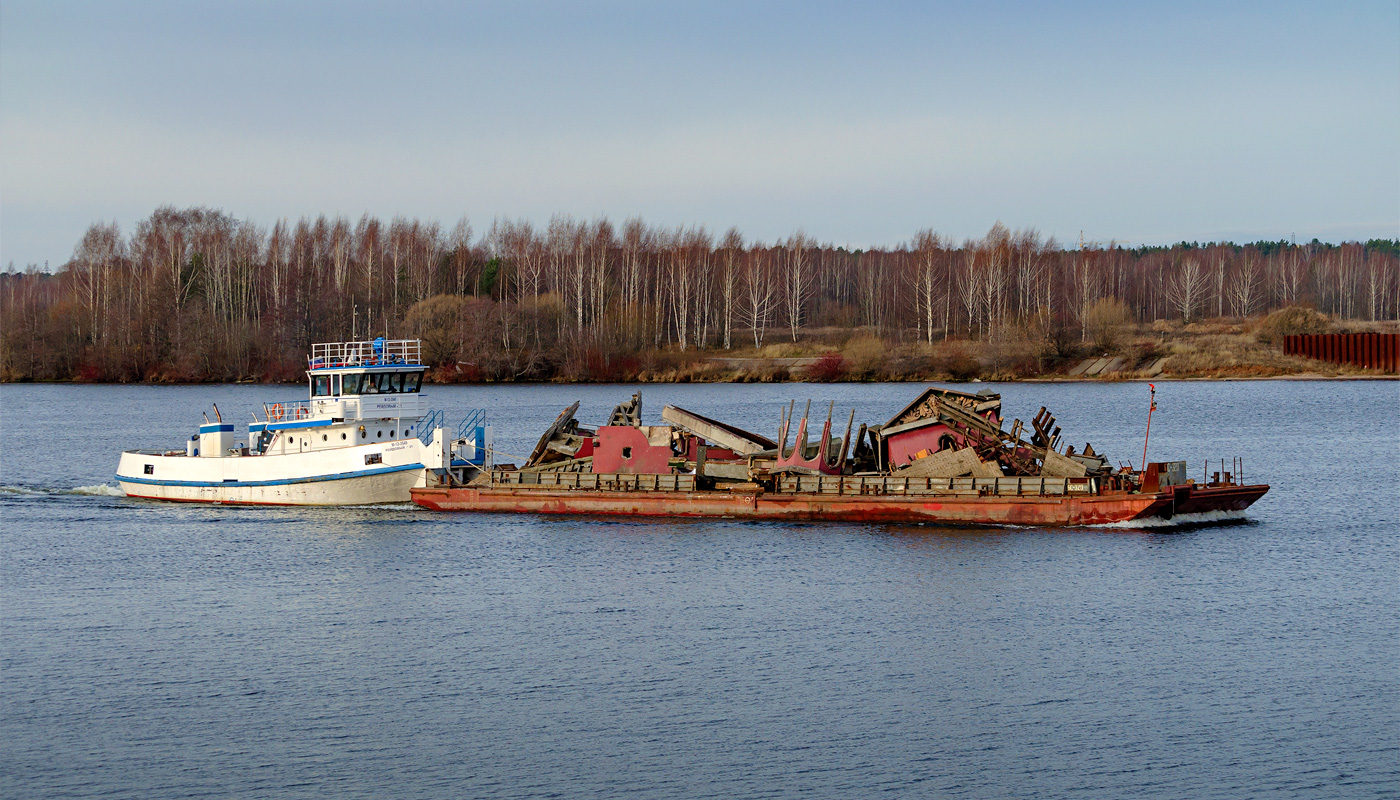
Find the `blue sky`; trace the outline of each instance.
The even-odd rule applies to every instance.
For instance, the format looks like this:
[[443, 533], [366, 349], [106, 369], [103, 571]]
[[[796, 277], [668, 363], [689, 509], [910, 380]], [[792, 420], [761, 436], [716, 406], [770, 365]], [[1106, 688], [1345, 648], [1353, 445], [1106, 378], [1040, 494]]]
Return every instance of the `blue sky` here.
[[926, 226], [956, 239], [981, 236], [997, 221], [1072, 242], [1079, 236], [1152, 244], [1181, 240], [1400, 237], [1400, 3], [1390, 2], [1272, 3], [654, 3], [74, 3], [5, 1], [0, 6], [0, 264], [63, 263], [89, 223], [113, 219], [127, 231], [159, 205], [205, 205], [263, 224], [306, 215], [407, 215], [452, 224], [465, 215], [480, 233], [497, 215], [546, 221], [554, 213], [741, 229], [749, 238], [776, 240], [801, 228], [820, 240], [855, 246], [894, 245]]

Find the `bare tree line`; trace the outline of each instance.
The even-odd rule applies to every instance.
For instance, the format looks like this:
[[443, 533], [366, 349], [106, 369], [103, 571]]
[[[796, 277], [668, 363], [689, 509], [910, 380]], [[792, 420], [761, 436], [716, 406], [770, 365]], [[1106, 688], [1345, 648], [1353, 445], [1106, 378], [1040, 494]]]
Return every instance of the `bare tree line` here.
[[465, 369], [468, 377], [499, 380], [550, 378], [565, 369], [626, 374], [628, 360], [648, 351], [707, 351], [801, 339], [815, 329], [859, 328], [891, 342], [935, 342], [946, 338], [995, 339], [1029, 326], [1062, 326], [1086, 336], [1090, 310], [1103, 299], [1117, 300], [1138, 320], [1246, 317], [1301, 303], [1343, 319], [1391, 320], [1400, 312], [1400, 263], [1393, 240], [1335, 245], [1276, 242], [1069, 250], [1031, 230], [1013, 231], [998, 223], [981, 239], [955, 243], [926, 228], [895, 247], [857, 250], [820, 243], [802, 231], [775, 242], [747, 241], [736, 228], [717, 236], [702, 226], [670, 227], [556, 216], [541, 228], [525, 220], [495, 219], [479, 234], [466, 218], [449, 228], [415, 219], [303, 219], [266, 228], [208, 209], [163, 207], [125, 234], [113, 223], [92, 224], [58, 273], [6, 271], [0, 296], [1, 372], [6, 379], [180, 380], [283, 379], [297, 376], [310, 342], [381, 335], [426, 337], [433, 362]]

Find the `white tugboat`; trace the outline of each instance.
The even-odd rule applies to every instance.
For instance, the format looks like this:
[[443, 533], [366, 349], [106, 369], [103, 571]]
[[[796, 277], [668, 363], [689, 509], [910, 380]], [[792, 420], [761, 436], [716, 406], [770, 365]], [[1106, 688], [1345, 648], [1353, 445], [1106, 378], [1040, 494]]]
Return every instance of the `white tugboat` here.
[[193, 502], [294, 505], [354, 505], [410, 502], [410, 488], [426, 486], [431, 475], [434, 484], [449, 471], [460, 481], [490, 464], [491, 433], [482, 411], [471, 412], [452, 438], [442, 424], [442, 412], [429, 410], [421, 388], [426, 366], [421, 363], [419, 340], [373, 340], [315, 344], [307, 366], [310, 399], [291, 403], [268, 403], [248, 427], [246, 442], [238, 442], [234, 423], [224, 421], [215, 406], [215, 421], [206, 420], [182, 451], [134, 450], [122, 453], [116, 475], [121, 490], [131, 497]]

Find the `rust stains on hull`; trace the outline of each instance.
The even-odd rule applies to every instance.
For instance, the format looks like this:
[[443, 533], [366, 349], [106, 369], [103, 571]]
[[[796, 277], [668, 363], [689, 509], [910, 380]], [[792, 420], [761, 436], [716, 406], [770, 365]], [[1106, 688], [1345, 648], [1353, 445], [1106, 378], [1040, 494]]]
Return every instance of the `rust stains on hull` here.
[[669, 492], [585, 491], [467, 487], [412, 489], [413, 502], [432, 510], [509, 513], [674, 516], [754, 519], [908, 523], [925, 522], [1043, 526], [1072, 526], [1162, 518], [1177, 514], [1244, 509], [1269, 489], [1262, 485], [1217, 490], [1182, 486], [1158, 493], [1131, 493], [1077, 497], [956, 497], [952, 496], [878, 497], [808, 494], [742, 494], [712, 491]]

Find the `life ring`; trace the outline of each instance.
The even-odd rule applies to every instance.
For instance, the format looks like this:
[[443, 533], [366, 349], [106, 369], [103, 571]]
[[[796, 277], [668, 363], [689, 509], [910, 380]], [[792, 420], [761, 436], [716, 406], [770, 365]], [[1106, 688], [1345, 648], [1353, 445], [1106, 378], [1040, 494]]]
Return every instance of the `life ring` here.
[[272, 406], [269, 411], [269, 417], [274, 420], [281, 420], [284, 415], [284, 407], [280, 402]]
[[298, 406], [296, 409], [296, 419], [299, 420], [309, 418], [310, 414], [309, 409], [303, 406]]

